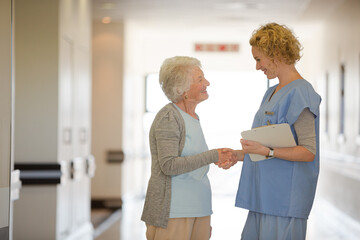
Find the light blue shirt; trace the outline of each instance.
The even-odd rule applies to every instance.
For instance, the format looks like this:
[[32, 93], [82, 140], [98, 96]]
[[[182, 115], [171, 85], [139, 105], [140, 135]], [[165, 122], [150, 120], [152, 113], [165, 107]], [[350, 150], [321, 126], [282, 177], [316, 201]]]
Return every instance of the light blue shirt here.
[[[316, 156], [312, 162], [294, 162], [276, 158], [256, 162], [252, 162], [247, 154], [245, 156], [235, 204], [238, 207], [249, 209], [250, 211], [277, 216], [302, 218], [307, 219], [313, 204], [319, 171], [319, 107], [321, 100], [320, 96], [316, 93], [310, 83], [302, 79], [298, 79], [286, 85], [270, 98], [276, 87], [272, 87], [266, 92], [259, 109], [255, 116], [252, 128], [267, 125], [267, 123], [273, 124], [288, 123], [291, 127], [296, 142], [297, 138], [294, 128], [294, 124], [303, 110], [308, 107], [315, 117], [316, 149]], [[268, 115], [264, 112], [272, 112]]]
[[[200, 217], [212, 215], [211, 189], [209, 180], [207, 174], [209, 170], [209, 165], [207, 165], [190, 172], [183, 174], [172, 176], [171, 185], [171, 197], [170, 214], [169, 218], [192, 217]], [[208, 147], [206, 143], [200, 123], [200, 121], [195, 119], [183, 111], [175, 105], [180, 112], [185, 122], [186, 140], [181, 156], [188, 156], [208, 151]]]

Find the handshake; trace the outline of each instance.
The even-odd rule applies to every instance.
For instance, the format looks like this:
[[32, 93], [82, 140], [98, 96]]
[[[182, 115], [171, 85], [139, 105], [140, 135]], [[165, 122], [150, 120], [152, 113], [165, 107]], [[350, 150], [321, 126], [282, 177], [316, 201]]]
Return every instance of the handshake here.
[[219, 156], [219, 161], [215, 163], [219, 168], [228, 169], [234, 165], [239, 161], [243, 161], [244, 157], [244, 152], [241, 150], [235, 150], [228, 148], [220, 148], [222, 149], [217, 149]]

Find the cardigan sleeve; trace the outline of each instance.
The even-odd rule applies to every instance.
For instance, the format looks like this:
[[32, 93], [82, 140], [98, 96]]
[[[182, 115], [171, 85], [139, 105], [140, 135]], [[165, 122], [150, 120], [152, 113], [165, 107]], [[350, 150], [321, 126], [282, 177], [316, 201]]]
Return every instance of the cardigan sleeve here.
[[181, 157], [179, 148], [181, 140], [181, 137], [186, 137], [181, 135], [181, 129], [180, 122], [175, 115], [173, 111], [169, 111], [169, 112], [159, 119], [154, 127], [155, 139], [156, 143], [149, 143], [152, 144], [156, 144], [157, 151], [159, 164], [162, 172], [166, 175], [176, 175], [186, 173], [192, 171], [201, 167], [218, 161], [218, 154], [216, 149], [207, 151], [199, 154], [189, 156]]

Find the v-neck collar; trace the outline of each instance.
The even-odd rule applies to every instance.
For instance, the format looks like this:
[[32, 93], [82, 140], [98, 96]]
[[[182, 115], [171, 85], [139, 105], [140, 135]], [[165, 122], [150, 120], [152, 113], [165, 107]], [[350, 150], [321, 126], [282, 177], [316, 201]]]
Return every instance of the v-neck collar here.
[[267, 99], [267, 102], [269, 102], [273, 100], [275, 97], [275, 99], [282, 94], [278, 94], [284, 90], [282, 89], [285, 89], [290, 88], [293, 83], [299, 80], [305, 80], [303, 79], [297, 79], [289, 83], [280, 89], [275, 93], [276, 89], [279, 84], [278, 84], [273, 87], [273, 92], [272, 90]]

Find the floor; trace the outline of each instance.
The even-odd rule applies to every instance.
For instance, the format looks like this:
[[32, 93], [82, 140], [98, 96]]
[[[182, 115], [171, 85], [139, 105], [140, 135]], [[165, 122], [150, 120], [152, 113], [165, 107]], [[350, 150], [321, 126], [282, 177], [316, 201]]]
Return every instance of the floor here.
[[[211, 240], [240, 240], [241, 232], [247, 216], [247, 210], [234, 207], [234, 201], [239, 177], [240, 165], [226, 171], [215, 168], [211, 168], [209, 175], [212, 187], [213, 195], [212, 235]], [[308, 221], [307, 240], [355, 240], [360, 239], [360, 223], [349, 218], [319, 196], [315, 198], [314, 205]], [[124, 196], [122, 210], [116, 211], [109, 217], [95, 228], [95, 240], [146, 240], [145, 235], [145, 225], [140, 219], [145, 195], [141, 194], [140, 196]], [[97, 212], [98, 218], [101, 218], [101, 213]], [[102, 213], [103, 217], [107, 213]]]

